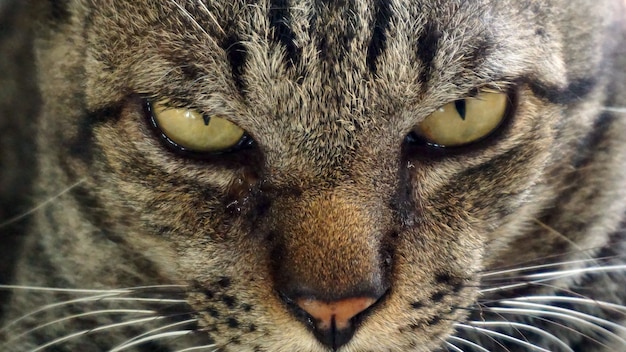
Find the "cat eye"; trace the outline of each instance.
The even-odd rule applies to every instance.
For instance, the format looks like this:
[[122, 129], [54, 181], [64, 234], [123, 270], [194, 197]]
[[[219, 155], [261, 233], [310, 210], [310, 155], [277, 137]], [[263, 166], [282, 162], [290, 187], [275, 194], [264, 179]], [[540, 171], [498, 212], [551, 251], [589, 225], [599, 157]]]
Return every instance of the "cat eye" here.
[[245, 141], [247, 137], [244, 130], [228, 120], [216, 115], [204, 115], [194, 110], [182, 108], [174, 108], [167, 106], [166, 102], [161, 101], [150, 105], [151, 117], [155, 126], [159, 129], [163, 136], [169, 142], [183, 150], [200, 153], [216, 153], [229, 151], [239, 146]]
[[507, 94], [501, 92], [489, 90], [481, 90], [477, 95], [449, 103], [439, 108], [419, 124], [412, 133], [430, 145], [438, 147], [458, 147], [482, 140], [496, 130], [501, 124], [505, 118], [509, 99]]

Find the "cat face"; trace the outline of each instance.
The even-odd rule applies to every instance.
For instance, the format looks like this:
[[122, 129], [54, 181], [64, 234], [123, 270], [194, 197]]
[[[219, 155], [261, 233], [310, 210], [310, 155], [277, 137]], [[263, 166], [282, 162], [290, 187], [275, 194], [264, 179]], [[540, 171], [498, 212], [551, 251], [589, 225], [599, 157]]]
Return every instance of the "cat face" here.
[[[144, 284], [181, 284], [199, 332], [223, 351], [435, 350], [470, 313], [479, 296], [482, 273], [489, 269], [547, 255], [574, 238], [535, 237], [536, 221], [557, 195], [575, 140], [592, 122], [591, 105], [570, 111], [563, 108], [594, 93], [598, 83], [587, 72], [599, 69], [600, 61], [585, 57], [603, 44], [586, 40], [585, 48], [555, 39], [567, 36], [549, 5], [521, 2], [301, 2], [131, 2], [108, 0], [92, 4], [77, 2], [58, 15], [56, 28], [38, 41], [44, 103], [40, 142], [43, 149], [57, 144], [64, 148], [43, 158], [43, 171], [56, 176], [42, 180], [43, 188], [83, 180], [58, 221], [54, 220], [61, 233], [73, 232], [77, 236], [59, 251], [64, 261], [58, 271], [79, 279], [79, 283], [123, 287]], [[225, 142], [215, 142], [208, 128], [226, 132]], [[70, 268], [69, 262], [83, 263], [88, 256], [89, 265]]]

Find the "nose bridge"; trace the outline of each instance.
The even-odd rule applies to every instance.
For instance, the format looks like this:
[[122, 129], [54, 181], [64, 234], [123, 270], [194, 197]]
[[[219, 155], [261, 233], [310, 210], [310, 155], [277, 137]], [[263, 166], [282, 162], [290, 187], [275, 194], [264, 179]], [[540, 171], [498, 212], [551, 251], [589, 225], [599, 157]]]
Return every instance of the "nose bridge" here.
[[390, 218], [381, 202], [364, 189], [360, 191], [353, 186], [341, 186], [314, 193], [308, 192], [283, 204], [277, 214], [277, 230], [280, 239], [278, 245], [281, 249], [277, 275], [279, 289], [294, 296], [315, 295], [317, 299], [324, 299], [329, 301], [371, 292], [372, 287], [381, 287], [384, 280], [381, 256], [381, 242], [388, 226], [385, 220]]

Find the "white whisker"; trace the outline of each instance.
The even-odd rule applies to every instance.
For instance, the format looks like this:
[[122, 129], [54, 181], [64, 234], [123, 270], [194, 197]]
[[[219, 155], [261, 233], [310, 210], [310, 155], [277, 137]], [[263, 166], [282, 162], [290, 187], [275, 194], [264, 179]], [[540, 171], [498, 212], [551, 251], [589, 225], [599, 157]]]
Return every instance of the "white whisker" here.
[[546, 338], [554, 342], [563, 348], [566, 352], [574, 352], [567, 344], [560, 339], [553, 335], [537, 327], [521, 323], [511, 322], [502, 322], [494, 321], [496, 322], [474, 321], [469, 321], [465, 323], [475, 326], [480, 326], [487, 327], [492, 326], [511, 327], [522, 330], [530, 331], [536, 334]]
[[36, 286], [14, 285], [0, 285], [0, 289], [13, 290], [17, 290], [40, 291], [54, 293], [64, 293], [87, 294], [119, 294], [124, 294], [132, 292], [130, 289], [105, 289], [101, 290], [95, 289], [78, 289], [66, 288], [46, 287]]
[[198, 319], [190, 319], [183, 321], [174, 323], [150, 330], [132, 338], [114, 347], [111, 351], [115, 351], [115, 350], [124, 346], [132, 342], [142, 338], [146, 336], [152, 335], [153, 333], [165, 330], [176, 327], [187, 325], [198, 321]]
[[23, 290], [37, 292], [37, 291], [55, 293], [95, 294], [104, 294], [108, 293], [117, 294], [126, 294], [138, 291], [158, 289], [165, 289], [178, 288], [183, 289], [188, 287], [188, 285], [177, 285], [171, 284], [169, 285], [156, 285], [144, 286], [126, 287], [114, 289], [86, 289], [64, 288], [54, 287], [19, 285], [0, 285], [0, 289], [11, 290]]
[[0, 223], [0, 229], [7, 226], [29, 216], [34, 213], [38, 211], [44, 207], [58, 199], [60, 197], [69, 192], [74, 188], [80, 185], [85, 182], [86, 182], [86, 178], [84, 178], [71, 185], [55, 195], [47, 199], [36, 206], [25, 212], [21, 214], [6, 220]]
[[143, 343], [160, 339], [165, 338], [178, 337], [186, 335], [194, 332], [194, 330], [181, 330], [179, 331], [167, 332], [155, 335], [148, 336], [141, 339], [136, 340], [124, 345], [118, 347], [114, 349], [108, 352], [118, 352]]
[[500, 339], [515, 343], [515, 344], [529, 348], [532, 350], [544, 352], [552, 352], [541, 347], [517, 338], [501, 333], [487, 329], [481, 328], [479, 327], [458, 323], [454, 325], [457, 327], [473, 330], [479, 331], [487, 335], [490, 335]]
[[626, 108], [622, 107], [605, 107], [601, 109], [604, 111], [611, 112], [626, 113]]
[[108, 293], [94, 296], [86, 297], [79, 298], [55, 303], [43, 306], [35, 310], [31, 311], [24, 315], [10, 322], [1, 328], [0, 327], [0, 332], [6, 331], [7, 329], [28, 318], [39, 313], [56, 308], [78, 303], [101, 300], [105, 298], [117, 295], [117, 293]]
[[77, 337], [94, 333], [115, 328], [120, 327], [147, 322], [159, 320], [165, 317], [156, 316], [158, 317], [153, 317], [138, 319], [120, 323], [110, 324], [103, 326], [97, 328], [84, 330], [61, 337], [49, 342], [34, 349], [29, 352], [37, 352], [49, 347], [59, 344]]
[[527, 271], [552, 267], [569, 265], [574, 264], [582, 264], [590, 262], [595, 262], [604, 260], [613, 259], [620, 256], [612, 256], [610, 257], [606, 257], [590, 259], [586, 259], [569, 261], [560, 262], [538, 265], [521, 267], [504, 270], [489, 272], [481, 274], [481, 278], [485, 278], [493, 276], [525, 271]]
[[98, 301], [104, 301], [109, 302], [113, 301], [130, 302], [159, 303], [159, 304], [186, 303], [186, 300], [174, 299], [139, 298], [133, 297], [114, 297], [120, 294], [114, 291], [116, 293], [111, 293], [79, 298], [61, 302], [46, 305], [28, 313], [10, 322], [0, 329], [0, 332], [5, 331], [12, 326], [32, 316], [45, 311], [77, 303], [82, 303]]
[[601, 333], [606, 336], [610, 336], [626, 345], [626, 340], [625, 340], [614, 333], [603, 327], [571, 315], [558, 312], [533, 309], [519, 308], [490, 307], [489, 310], [496, 312], [510, 314], [520, 314], [532, 317], [539, 317], [546, 316], [561, 319], [578, 326], [583, 326]]
[[166, 303], [187, 303], [187, 301], [183, 299], [170, 299], [152, 298], [130, 297], [113, 297], [104, 299], [102, 300], [106, 301], [115, 301], [136, 302], [140, 302], [159, 303], [163, 304]]
[[74, 315], [67, 316], [62, 318], [45, 323], [37, 326], [31, 329], [16, 336], [12, 336], [7, 342], [12, 342], [10, 341], [16, 340], [33, 332], [39, 330], [48, 326], [82, 317], [97, 315], [110, 314], [149, 314], [153, 315], [157, 313], [156, 311], [148, 310], [119, 309], [111, 309], [109, 310], [104, 310], [92, 311]]
[[622, 333], [626, 334], [626, 328], [620, 325], [604, 319], [584, 313], [569, 309], [542, 304], [523, 302], [512, 300], [507, 300], [500, 303], [512, 306], [523, 307], [536, 308], [542, 310], [548, 310], [563, 313], [571, 316], [575, 316], [581, 318], [594, 322], [601, 325], [610, 327], [616, 330], [622, 331]]
[[453, 340], [466, 345], [470, 346], [473, 350], [477, 350], [481, 352], [490, 352], [490, 351], [479, 345], [473, 342], [466, 339], [455, 336], [451, 336], [447, 338], [450, 340]]
[[525, 297], [517, 297], [512, 300], [517, 301], [543, 301], [564, 302], [591, 305], [603, 308], [626, 312], [626, 306], [621, 305], [612, 303], [585, 298], [562, 296], [529, 296]]
[[213, 350], [210, 351], [214, 351], [216, 350], [216, 346], [213, 344], [209, 344], [211, 345], [198, 346], [187, 348], [180, 350], [174, 351], [177, 352], [188, 352], [204, 350], [209, 349], [209, 348]]
[[446, 341], [445, 343], [447, 347], [447, 348], [451, 349], [456, 352], [464, 352], [464, 351], [455, 345], [451, 343]]
[[591, 274], [620, 271], [626, 270], [626, 265], [614, 265], [612, 266], [605, 266], [556, 271], [544, 273], [540, 273], [521, 276], [519, 278], [532, 279], [536, 279], [531, 281], [499, 286], [481, 289], [479, 292], [483, 294], [485, 293], [501, 291], [522, 287], [541, 284], [542, 283], [567, 277], [582, 274]]
[[551, 278], [552, 279], [561, 278], [574, 275], [585, 274], [603, 273], [606, 272], [622, 271], [626, 270], [626, 265], [614, 265], [610, 266], [605, 266], [584, 268], [567, 270], [563, 270], [551, 272], [543, 273], [539, 273], [527, 275], [523, 276], [526, 278], [535, 279]]

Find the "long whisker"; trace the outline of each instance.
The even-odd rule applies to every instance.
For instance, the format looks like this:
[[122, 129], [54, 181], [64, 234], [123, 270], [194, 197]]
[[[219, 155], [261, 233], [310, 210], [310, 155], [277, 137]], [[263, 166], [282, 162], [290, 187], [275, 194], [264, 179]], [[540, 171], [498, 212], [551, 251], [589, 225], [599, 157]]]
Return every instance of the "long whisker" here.
[[626, 345], [626, 340], [625, 340], [614, 333], [605, 328], [577, 317], [562, 313], [550, 311], [546, 311], [535, 309], [515, 308], [490, 307], [491, 311], [510, 314], [520, 314], [533, 317], [542, 316], [546, 316], [561, 319], [580, 326], [584, 326], [607, 336], [610, 336]]
[[453, 340], [466, 345], [470, 346], [473, 350], [477, 350], [481, 352], [490, 352], [490, 351], [479, 345], [469, 340], [455, 336], [451, 336], [447, 338], [450, 340]]
[[529, 348], [533, 350], [544, 352], [552, 352], [541, 347], [514, 337], [494, 331], [487, 329], [482, 328], [475, 326], [468, 325], [460, 323], [458, 323], [454, 326], [466, 329], [476, 330], [495, 337], [504, 340], [515, 343], [515, 344]]
[[153, 329], [129, 339], [118, 345], [113, 348], [110, 352], [123, 347], [137, 340], [155, 333], [161, 331], [190, 324], [198, 321], [198, 319], [190, 319], [183, 321], [174, 323], [157, 328]]
[[188, 287], [188, 285], [179, 285], [175, 284], [163, 285], [155, 285], [143, 286], [127, 287], [115, 289], [86, 289], [64, 288], [40, 286], [16, 285], [0, 285], [0, 289], [13, 290], [39, 291], [53, 293], [63, 293], [86, 294], [103, 293], [126, 294], [144, 290], [167, 289], [178, 288], [183, 289]]
[[626, 270], [626, 265], [613, 265], [611, 266], [605, 266], [585, 268], [566, 270], [555, 271], [546, 273], [539, 273], [523, 276], [520, 278], [533, 279], [535, 280], [529, 281], [481, 289], [479, 292], [483, 294], [490, 292], [504, 291], [516, 288], [529, 286], [580, 274], [594, 274], [608, 272], [618, 272]]
[[577, 269], [563, 270], [551, 272], [530, 274], [524, 277], [532, 279], [553, 278], [561, 278], [569, 276], [590, 273], [595, 273], [610, 272], [621, 271], [626, 270], [626, 265], [612, 265], [610, 266], [606, 266], [583, 268]]
[[197, 346], [175, 351], [176, 352], [189, 352], [203, 350], [211, 348], [212, 350], [210, 351], [215, 351], [216, 349], [216, 345], [212, 344], [209, 345]]
[[[145, 298], [129, 297], [115, 297], [117, 296], [128, 293], [130, 289], [123, 289], [119, 290], [102, 291], [106, 293], [92, 296], [78, 298], [50, 304], [43, 306], [24, 315], [10, 322], [1, 328], [0, 327], [0, 332], [3, 332], [22, 321], [30, 317], [43, 312], [57, 308], [67, 306], [72, 304], [99, 301], [111, 301], [134, 302], [144, 302], [164, 304], [173, 304], [187, 303], [186, 300], [178, 299]], [[90, 290], [69, 290], [73, 292], [87, 293]], [[153, 286], [156, 287], [179, 287], [179, 285], [167, 285], [165, 286]], [[142, 286], [137, 289], [143, 289], [150, 288], [150, 286]], [[55, 290], [59, 290], [59, 292], [65, 292], [64, 289], [52, 289]]]
[[[535, 319], [556, 326], [562, 329], [581, 336], [600, 345], [605, 346], [605, 344], [597, 339], [589, 335], [557, 321], [545, 318], [538, 316], [528, 315]], [[491, 311], [490, 307], [485, 305], [484, 308], [479, 305], [477, 306], [481, 309], [473, 308], [463, 308], [469, 310], [476, 310], [482, 312], [480, 313], [487, 312], [497, 314], [501, 318], [507, 321], [509, 321], [505, 318], [505, 314], [517, 316], [513, 313], [499, 313]], [[498, 301], [492, 301], [495, 302], [500, 302]]]
[[584, 304], [591, 305], [603, 308], [611, 309], [619, 311], [626, 313], [626, 306], [613, 303], [585, 298], [562, 296], [527, 296], [525, 297], [517, 297], [512, 300], [517, 301], [541, 301], [564, 302], [571, 303]]
[[542, 310], [548, 310], [582, 318], [606, 326], [610, 327], [616, 330], [623, 331], [621, 332], [626, 333], [626, 328], [620, 325], [604, 319], [584, 313], [569, 309], [543, 304], [516, 301], [514, 300], [506, 300], [501, 303], [507, 305], [521, 307], [536, 308]]
[[520, 262], [514, 264], [497, 266], [486, 271], [486, 272], [490, 272], [495, 270], [499, 270], [514, 269], [523, 265], [529, 265], [533, 263], [542, 262], [540, 263], [549, 262], [554, 262], [558, 258], [568, 257], [574, 254], [584, 254], [587, 252], [596, 251], [603, 248], [602, 246], [597, 246], [595, 247], [590, 247], [580, 250], [576, 250], [561, 252], [557, 254], [542, 256]]
[[39, 291], [53, 293], [64, 293], [87, 294], [108, 294], [106, 293], [115, 294], [123, 294], [133, 292], [129, 289], [109, 289], [111, 290], [85, 289], [59, 288], [53, 287], [32, 286], [20, 285], [0, 285], [0, 289], [13, 290], [18, 290]]
[[67, 316], [62, 318], [58, 319], [39, 325], [16, 336], [12, 336], [7, 342], [11, 342], [48, 326], [67, 321], [83, 317], [96, 315], [113, 314], [149, 314], [153, 315], [157, 313], [156, 311], [148, 310], [121, 309], [111, 309], [109, 310], [102, 310], [92, 311], [74, 315]]
[[546, 224], [538, 219], [534, 219], [534, 222], [544, 229], [546, 230], [560, 239], [568, 243], [572, 247], [577, 249], [580, 253], [586, 254], [591, 260], [595, 260], [594, 259], [590, 254], [586, 253], [585, 249], [579, 246], [579, 244], [574, 241], [573, 241], [568, 237], [564, 235], [563, 234], [552, 227]]
[[35, 310], [31, 311], [24, 315], [10, 322], [0, 329], [0, 333], [5, 331], [9, 328], [30, 317], [39, 313], [59, 307], [61, 307], [77, 303], [93, 301], [97, 301], [107, 297], [111, 297], [117, 295], [117, 293], [108, 293], [94, 296], [86, 297], [79, 298], [61, 302], [46, 305]]
[[125, 350], [129, 348], [143, 343], [160, 339], [165, 338], [179, 337], [190, 334], [196, 332], [193, 330], [178, 330], [180, 331], [166, 332], [162, 333], [145, 337], [131, 342], [111, 350], [108, 352], [117, 352]]
[[566, 351], [570, 352], [574, 352], [567, 344], [560, 339], [553, 335], [537, 327], [521, 323], [509, 322], [493, 322], [473, 321], [469, 321], [465, 323], [475, 326], [480, 326], [487, 327], [491, 326], [498, 327], [513, 327], [517, 329], [525, 330], [530, 331], [536, 334], [546, 338], [554, 342], [560, 346]]
[[447, 348], [451, 349], [456, 352], [463, 352], [465, 351], [450, 342], [446, 341], [445, 342], [445, 346], [446, 344]]
[[84, 183], [88, 179], [83, 178], [63, 190], [55, 195], [38, 204], [38, 205], [25, 212], [21, 214], [6, 220], [0, 223], [0, 229], [7, 226], [11, 224], [19, 221], [29, 216], [43, 208], [56, 200], [62, 196], [69, 192], [74, 188]]
[[[514, 268], [503, 270], [488, 272], [480, 275], [481, 279], [506, 274], [518, 272], [528, 271], [568, 265], [575, 264], [582, 264], [590, 262], [594, 262], [613, 259], [626, 256], [610, 256], [608, 257], [603, 257], [599, 258], [578, 260], [559, 262], [552, 263], [539, 265], [529, 266]], [[511, 279], [509, 276], [507, 279]]]
[[136, 324], [164, 319], [161, 315], [156, 317], [152, 317], [139, 319], [118, 323], [105, 325], [97, 328], [84, 330], [61, 337], [49, 342], [34, 349], [29, 352], [37, 352], [45, 349], [51, 346], [57, 345], [61, 343], [72, 339], [77, 337], [94, 333], [115, 328], [120, 327]]
[[626, 113], [626, 108], [622, 107], [606, 107], [602, 108], [603, 111], [612, 112], [622, 113]]

